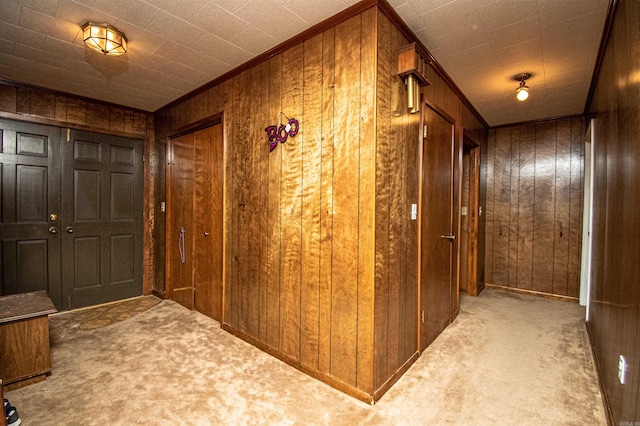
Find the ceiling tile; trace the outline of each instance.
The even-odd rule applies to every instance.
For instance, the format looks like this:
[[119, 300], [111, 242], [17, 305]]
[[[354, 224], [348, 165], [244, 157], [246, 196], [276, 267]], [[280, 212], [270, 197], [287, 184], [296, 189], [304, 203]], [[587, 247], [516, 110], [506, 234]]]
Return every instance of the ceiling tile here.
[[0, 25], [0, 38], [31, 46], [35, 48], [41, 48], [45, 38], [44, 34], [26, 29], [22, 27], [9, 24]]
[[194, 15], [189, 20], [190, 23], [210, 33], [218, 36], [224, 39], [228, 39], [232, 37], [249, 26], [248, 22], [233, 14], [227, 11], [221, 7], [213, 3], [208, 3]]
[[198, 51], [211, 56], [231, 66], [234, 66], [247, 61], [253, 57], [251, 53], [231, 43], [211, 34], [204, 34], [191, 46]]
[[499, 0], [477, 8], [477, 10], [484, 24], [487, 31], [491, 31], [500, 28], [512, 25], [516, 23], [528, 20], [538, 15], [536, 0]]
[[411, 4], [416, 12], [421, 15], [436, 9], [442, 7], [455, 1], [456, 0], [431, 0], [427, 1], [421, 0], [408, 0], [408, 3]]
[[96, 0], [93, 6], [93, 8], [109, 14], [119, 19], [124, 19], [137, 26], [144, 27], [159, 13], [160, 9], [150, 4], [140, 0]]
[[3, 22], [15, 25], [19, 25], [20, 18], [21, 12], [21, 6], [13, 2], [7, 1], [0, 1], [0, 16], [2, 16]]
[[[57, 8], [59, 4], [59, 0], [19, 0], [20, 5], [36, 10], [54, 17]], [[3, 0], [4, 3], [7, 0]]]
[[182, 19], [187, 20], [200, 10], [209, 0], [178, 0], [180, 1], [172, 0], [143, 0], [146, 2], [166, 12], [176, 16]]
[[287, 9], [276, 0], [251, 0], [234, 12], [237, 16], [252, 24], [252, 25], [268, 34], [273, 34], [283, 29], [297, 19], [296, 15]]
[[16, 44], [15, 51], [15, 56], [26, 59], [31, 60], [39, 64], [45, 64], [56, 67], [60, 67], [62, 63], [63, 57], [54, 53], [50, 52], [46, 50], [39, 49], [35, 49], [29, 46], [19, 45], [21, 44]]
[[187, 45], [194, 43], [198, 38], [202, 36], [204, 32], [200, 29], [188, 22], [166, 12], [162, 11], [157, 14], [145, 28], [146, 30], [165, 37], [170, 40]]
[[509, 25], [496, 28], [495, 30], [490, 30], [487, 32], [487, 36], [496, 49], [503, 48], [508, 46], [522, 43], [528, 41], [540, 39], [540, 29], [538, 17], [536, 16], [523, 21]]
[[[71, 0], [60, 0], [55, 15], [55, 17], [64, 21], [73, 23], [79, 26], [83, 25], [86, 21], [102, 22], [113, 23], [118, 19], [114, 16], [94, 8], [86, 6]], [[36, 10], [42, 12], [41, 8]]]
[[320, 22], [338, 13], [346, 8], [348, 6], [341, 0], [316, 0], [312, 1], [308, 0], [288, 0], [282, 5], [297, 16], [308, 23], [315, 23]]
[[277, 44], [277, 39], [274, 37], [254, 27], [248, 27], [233, 37], [230, 41], [233, 44], [255, 55], [259, 54], [266, 51]]
[[214, 0], [214, 2], [226, 10], [232, 13], [234, 13], [248, 2], [250, 0]]

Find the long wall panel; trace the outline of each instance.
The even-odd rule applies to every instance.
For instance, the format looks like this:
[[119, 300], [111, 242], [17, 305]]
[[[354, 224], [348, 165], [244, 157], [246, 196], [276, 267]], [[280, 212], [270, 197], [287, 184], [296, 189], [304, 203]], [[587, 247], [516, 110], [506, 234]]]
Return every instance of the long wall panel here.
[[489, 131], [487, 155], [486, 229], [485, 278], [489, 284], [573, 298], [577, 298], [579, 290], [582, 229], [582, 188], [584, 160], [584, 120], [580, 118], [566, 119], [496, 128]]
[[[607, 403], [610, 424], [637, 424], [640, 420], [640, 310], [640, 215], [637, 210], [640, 203], [640, 120], [640, 88], [637, 77], [640, 61], [638, 54], [640, 47], [640, 6], [637, 1], [619, 0], [592, 98], [588, 111], [593, 120], [594, 177], [593, 218], [592, 284], [590, 298], [589, 330]], [[618, 375], [620, 355], [627, 359], [626, 384], [621, 384]]]

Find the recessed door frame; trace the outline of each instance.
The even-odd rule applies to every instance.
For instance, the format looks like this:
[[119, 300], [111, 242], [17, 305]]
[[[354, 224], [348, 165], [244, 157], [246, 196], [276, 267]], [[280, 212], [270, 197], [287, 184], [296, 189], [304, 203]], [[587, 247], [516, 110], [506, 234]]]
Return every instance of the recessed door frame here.
[[[463, 143], [465, 147], [469, 148], [469, 190], [468, 223], [467, 254], [467, 279], [466, 288], [469, 295], [476, 296], [481, 292], [484, 287], [483, 283], [479, 288], [478, 279], [478, 240], [479, 218], [479, 198], [480, 164], [480, 145], [463, 128]], [[462, 186], [463, 182], [460, 182], [460, 193], [462, 193]], [[461, 216], [458, 223], [462, 223]]]
[[[172, 223], [172, 205], [173, 197], [171, 185], [172, 179], [172, 169], [171, 165], [173, 158], [173, 140], [186, 135], [197, 132], [206, 128], [217, 125], [223, 125], [223, 113], [219, 113], [178, 129], [166, 137], [166, 156], [165, 189], [166, 193], [165, 230], [165, 297], [173, 300], [174, 283], [171, 274], [169, 264], [170, 260], [168, 255], [172, 239], [176, 233], [169, 229]], [[224, 299], [226, 258], [224, 238], [227, 232], [226, 225], [223, 219], [222, 240], [222, 294], [220, 302], [220, 322], [224, 323]], [[222, 130], [222, 144], [223, 172], [221, 185], [222, 199], [222, 218], [226, 217], [226, 206], [225, 197], [226, 189], [225, 185], [226, 179], [226, 140], [223, 126]], [[191, 305], [195, 310], [195, 291], [192, 290]], [[192, 288], [195, 290], [195, 271], [192, 272]], [[192, 240], [194, 247], [195, 242]]]

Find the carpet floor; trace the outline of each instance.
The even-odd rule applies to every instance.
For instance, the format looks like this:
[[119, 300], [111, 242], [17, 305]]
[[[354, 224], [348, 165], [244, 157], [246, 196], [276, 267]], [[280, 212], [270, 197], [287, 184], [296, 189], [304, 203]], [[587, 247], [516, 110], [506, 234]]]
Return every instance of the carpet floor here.
[[52, 340], [52, 374], [45, 381], [9, 392], [5, 395], [18, 410], [24, 425], [252, 425], [256, 424], [303, 425], [607, 425], [583, 318], [585, 310], [576, 304], [488, 289], [476, 298], [462, 295], [460, 314], [375, 406], [367, 405], [307, 376], [222, 330], [217, 322], [169, 301], [163, 301], [124, 319], [99, 328], [87, 329], [76, 327], [73, 333], [59, 332]]

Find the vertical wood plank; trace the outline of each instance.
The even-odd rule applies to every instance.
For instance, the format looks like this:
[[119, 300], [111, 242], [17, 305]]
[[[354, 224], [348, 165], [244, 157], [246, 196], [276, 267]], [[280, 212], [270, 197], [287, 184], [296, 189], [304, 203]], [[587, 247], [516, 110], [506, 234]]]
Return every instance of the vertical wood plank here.
[[233, 143], [234, 129], [233, 78], [222, 83], [220, 87], [221, 107], [224, 113], [223, 118], [223, 128], [225, 149], [224, 170], [224, 191], [225, 197], [224, 204], [224, 228], [225, 254], [223, 300], [223, 321], [227, 323], [234, 324], [234, 308], [233, 303], [237, 303], [234, 297], [234, 271], [236, 260], [233, 245], [234, 231], [233, 227], [235, 210], [238, 207], [233, 205], [234, 198], [232, 195], [236, 180], [235, 177], [235, 156]]
[[0, 85], [0, 110], [11, 113], [17, 113], [17, 90], [15, 87], [4, 85]]
[[375, 233], [370, 231], [375, 228], [375, 125], [376, 45], [377, 8], [371, 8], [362, 13], [361, 34], [360, 97], [360, 126], [359, 143], [360, 147], [359, 182], [359, 206], [358, 219], [359, 229], [358, 256], [358, 301], [357, 376], [357, 387], [369, 394], [373, 393], [373, 337], [375, 257]]
[[[278, 145], [269, 155], [269, 170], [268, 203], [267, 207], [268, 213], [268, 225], [267, 230], [269, 242], [268, 257], [267, 298], [267, 344], [271, 347], [280, 348], [280, 304], [281, 258], [281, 189], [282, 151]], [[282, 55], [277, 55], [269, 60], [269, 69], [270, 83], [269, 90], [268, 123], [277, 124], [282, 106]]]
[[555, 161], [555, 202], [553, 275], [552, 288], [553, 294], [568, 295], [568, 272], [570, 229], [570, 204], [571, 166], [570, 162], [571, 150], [571, 120], [562, 120], [557, 122], [557, 135]]
[[[281, 338], [280, 347], [282, 352], [299, 360], [300, 340], [300, 297], [301, 275], [301, 252], [302, 176], [302, 149], [304, 140], [305, 128], [301, 127], [296, 137], [288, 139], [277, 148], [282, 151], [282, 197], [281, 202], [282, 232], [281, 263], [282, 276], [280, 331]], [[282, 53], [283, 61], [287, 65], [283, 70], [283, 80], [285, 84], [283, 88], [282, 110], [287, 117], [300, 117], [302, 112], [303, 68], [303, 45], [299, 44]]]
[[374, 386], [377, 390], [389, 377], [387, 364], [388, 354], [389, 288], [389, 262], [390, 192], [390, 158], [391, 136], [397, 134], [391, 132], [391, 82], [393, 77], [392, 70], [391, 23], [386, 16], [380, 16], [378, 23], [378, 59], [377, 100], [376, 176], [376, 191], [375, 260], [376, 264], [375, 285], [374, 327], [375, 331], [374, 364], [375, 371]]
[[31, 90], [24, 88], [17, 88], [16, 113], [21, 114], [29, 115], [31, 106]]
[[511, 183], [511, 127], [496, 129], [495, 151], [494, 180], [494, 205], [493, 254], [493, 284], [507, 286], [509, 282], [509, 221], [510, 205], [509, 201], [511, 193], [510, 187]]
[[321, 188], [320, 223], [320, 257], [319, 268], [320, 272], [319, 283], [319, 302], [320, 306], [319, 319], [318, 365], [321, 372], [331, 373], [332, 296], [333, 225], [334, 211], [333, 201], [334, 187], [333, 183], [334, 169], [333, 165], [334, 143], [334, 109], [335, 87], [335, 30], [331, 28], [323, 33], [322, 72], [322, 117]]
[[485, 247], [485, 282], [494, 284], [493, 271], [493, 252], [494, 226], [495, 172], [494, 162], [495, 158], [495, 151], [496, 129], [491, 129], [488, 133], [486, 159], [487, 176], [486, 183], [485, 229], [486, 236]]
[[[259, 340], [263, 342], [267, 341], [268, 307], [268, 290], [269, 235], [269, 218], [268, 214], [269, 192], [269, 148], [268, 141], [264, 127], [270, 122], [269, 115], [270, 66], [268, 61], [261, 63], [261, 92], [262, 102], [260, 118], [256, 124], [259, 128], [257, 139], [255, 142], [259, 147], [260, 181], [259, 217], [260, 225], [260, 272], [259, 270], [260, 282], [259, 323]], [[214, 109], [217, 108], [218, 99], [218, 93], [216, 89], [215, 96], [210, 93], [214, 91], [210, 89], [209, 96], [210, 108]]]
[[110, 107], [110, 111], [109, 128], [112, 130], [120, 131], [124, 131], [125, 125], [125, 113], [124, 109], [115, 107]]
[[87, 111], [86, 110], [86, 102], [72, 97], [67, 97], [67, 119], [69, 123], [78, 124], [86, 124]]
[[520, 127], [512, 128], [511, 139], [511, 170], [510, 189], [509, 234], [508, 259], [508, 281], [506, 284], [510, 287], [517, 287], [518, 261], [518, 254], [519, 198], [520, 160]]
[[[67, 97], [65, 96], [57, 95], [55, 105], [55, 120], [66, 122], [67, 120]], [[131, 113], [131, 111], [127, 110], [127, 113]], [[125, 127], [125, 131], [127, 131], [126, 126]]]
[[53, 119], [55, 116], [55, 95], [51, 93], [41, 92], [33, 92], [31, 96], [31, 100], [30, 113], [32, 116], [45, 117], [43, 118]]
[[304, 42], [304, 96], [303, 100], [304, 110], [304, 136], [302, 150], [303, 183], [302, 206], [302, 270], [301, 293], [301, 324], [300, 361], [304, 364], [318, 369], [319, 310], [320, 248], [320, 231], [321, 184], [322, 128], [322, 97], [317, 95], [322, 93], [322, 33]]
[[104, 129], [109, 129], [109, 120], [110, 118], [109, 107], [103, 104], [91, 102], [86, 105], [87, 114], [87, 118], [86, 116], [87, 123], [91, 123], [91, 125]]
[[517, 287], [531, 290], [533, 279], [532, 273], [533, 263], [534, 210], [535, 148], [535, 125], [524, 125], [520, 127], [519, 155], [520, 167], [520, 177], [518, 187], [519, 206], [518, 211], [518, 252], [517, 275]]
[[567, 295], [574, 297], [579, 297], [580, 285], [583, 213], [584, 151], [584, 127], [582, 119], [573, 118], [571, 122], [570, 167], [569, 233], [569, 252], [567, 280]]
[[553, 250], [554, 232], [553, 226], [555, 195], [555, 164], [556, 142], [556, 122], [544, 122], [536, 124], [535, 158], [534, 207], [533, 284], [533, 290], [548, 293], [552, 293], [553, 273], [553, 264], [554, 254]]
[[332, 273], [332, 319], [331, 372], [333, 376], [351, 386], [356, 387], [357, 310], [352, 307], [357, 306], [358, 268], [358, 230], [353, 228], [358, 219], [358, 209], [359, 205], [358, 192], [359, 156], [353, 154], [360, 151], [355, 147], [359, 142], [360, 125], [359, 120], [360, 102], [360, 66], [361, 16], [356, 16], [335, 26], [336, 57], [341, 59], [336, 61], [334, 114], [335, 126], [334, 165], [334, 235]]
[[248, 250], [244, 268], [248, 270], [248, 281], [246, 285], [248, 294], [247, 333], [254, 338], [258, 338], [259, 334], [260, 306], [260, 288], [261, 284], [260, 267], [261, 254], [260, 250], [261, 232], [260, 213], [263, 209], [260, 204], [260, 191], [255, 189], [261, 188], [260, 161], [260, 151], [265, 148], [263, 111], [265, 110], [264, 104], [266, 100], [261, 99], [262, 87], [262, 67], [257, 66], [249, 70], [249, 91], [243, 95], [250, 100], [249, 115], [249, 130], [245, 163], [247, 167], [246, 177], [248, 186], [246, 194], [247, 216], [248, 225], [245, 229], [246, 233], [243, 239], [246, 240]]

